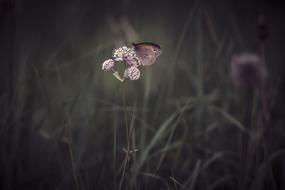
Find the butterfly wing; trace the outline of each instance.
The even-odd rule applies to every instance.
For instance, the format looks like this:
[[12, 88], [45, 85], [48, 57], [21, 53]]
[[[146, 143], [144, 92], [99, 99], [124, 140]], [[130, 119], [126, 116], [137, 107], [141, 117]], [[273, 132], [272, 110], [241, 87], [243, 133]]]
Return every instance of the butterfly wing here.
[[[151, 44], [147, 44], [141, 43], [139, 44], [133, 44], [134, 47], [138, 58], [139, 58], [143, 66], [147, 66], [151, 65], [155, 63], [156, 59], [160, 54], [160, 49], [158, 49], [159, 46], [157, 47]], [[155, 53], [153, 50], [155, 47], [157, 51]]]
[[152, 65], [154, 62], [152, 57], [150, 53], [146, 48], [141, 47], [141, 48], [137, 50], [139, 51], [136, 51], [137, 56], [141, 62], [143, 66]]

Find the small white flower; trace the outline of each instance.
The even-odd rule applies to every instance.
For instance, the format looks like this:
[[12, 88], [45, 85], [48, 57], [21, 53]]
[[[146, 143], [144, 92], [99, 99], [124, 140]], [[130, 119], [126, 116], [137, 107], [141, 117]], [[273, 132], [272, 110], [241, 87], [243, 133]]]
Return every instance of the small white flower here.
[[124, 60], [129, 66], [133, 66], [138, 67], [142, 64], [141, 63], [137, 57], [135, 56], [126, 56], [125, 58], [124, 56]]
[[134, 66], [132, 66], [128, 68], [125, 75], [126, 75], [132, 80], [138, 80], [140, 77], [140, 72], [138, 68]]
[[137, 67], [141, 65], [139, 60], [134, 49], [135, 48], [128, 48], [125, 46], [122, 47], [114, 50], [113, 56], [115, 61], [124, 61], [130, 66], [135, 66]]
[[107, 71], [112, 70], [113, 69], [115, 64], [114, 60], [110, 59], [109, 59], [105, 61], [104, 61], [102, 65], [102, 70]]
[[129, 48], [126, 47], [126, 46], [122, 46], [124, 47], [121, 47], [117, 49], [114, 50], [113, 55], [115, 61], [123, 61], [124, 54], [126, 54], [126, 52], [127, 52]]

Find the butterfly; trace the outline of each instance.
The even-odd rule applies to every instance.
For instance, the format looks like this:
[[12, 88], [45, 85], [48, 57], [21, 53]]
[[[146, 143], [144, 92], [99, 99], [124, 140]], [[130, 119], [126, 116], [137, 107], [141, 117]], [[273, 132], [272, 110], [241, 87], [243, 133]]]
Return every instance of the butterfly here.
[[149, 42], [145, 42], [143, 43], [136, 43], [138, 44], [132, 43], [132, 44], [136, 53], [136, 54], [142, 65], [143, 66], [148, 66], [154, 64], [157, 58], [161, 53], [161, 49], [160, 46], [154, 43]]

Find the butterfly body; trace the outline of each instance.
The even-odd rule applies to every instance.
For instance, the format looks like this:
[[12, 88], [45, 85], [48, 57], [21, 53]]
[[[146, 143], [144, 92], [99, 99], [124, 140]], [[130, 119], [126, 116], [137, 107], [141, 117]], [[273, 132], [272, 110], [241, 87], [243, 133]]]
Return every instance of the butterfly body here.
[[145, 42], [143, 43], [136, 43], [138, 44], [132, 43], [132, 44], [135, 50], [137, 56], [141, 62], [142, 66], [148, 66], [154, 64], [157, 58], [161, 53], [161, 49], [160, 46], [154, 43], [149, 42]]

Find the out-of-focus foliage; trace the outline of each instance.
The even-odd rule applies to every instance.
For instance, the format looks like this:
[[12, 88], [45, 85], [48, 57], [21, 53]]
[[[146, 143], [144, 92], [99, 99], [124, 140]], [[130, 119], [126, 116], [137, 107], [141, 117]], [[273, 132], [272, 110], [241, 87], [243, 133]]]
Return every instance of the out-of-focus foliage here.
[[[3, 189], [119, 189], [124, 167], [125, 175], [122, 181], [122, 189], [238, 189], [242, 180], [240, 169], [244, 162], [241, 156], [242, 139], [245, 134], [249, 136], [248, 166], [246, 186], [254, 190], [267, 189], [283, 189], [285, 185], [283, 179], [285, 174], [284, 163], [284, 87], [284, 47], [285, 42], [282, 4], [263, 1], [206, 1], [202, 0], [184, 1], [133, 1], [129, 0], [115, 1], [64, 1], [46, 0], [10, 1], [6, 0], [0, 3], [1, 42], [0, 89], [1, 124], [0, 133], [0, 175]], [[251, 113], [252, 128], [250, 132], [244, 124], [243, 117], [247, 103], [243, 89], [235, 89], [230, 77], [230, 60], [232, 55], [241, 52], [258, 52], [259, 43], [257, 37], [256, 25], [259, 14], [265, 14], [269, 30], [269, 36], [266, 43], [266, 56], [268, 67], [268, 80], [272, 125], [269, 142], [264, 143], [262, 132], [264, 128], [264, 121], [261, 103], [262, 99], [259, 89], [254, 91]], [[141, 68], [141, 78], [136, 81], [126, 80], [123, 84], [110, 74], [102, 71], [102, 63], [111, 56], [114, 49], [124, 45], [131, 46], [132, 42], [153, 42], [161, 45], [162, 53], [153, 66]], [[128, 140], [133, 150], [125, 167], [124, 162]], [[127, 139], [126, 128], [132, 128], [132, 134]]]

